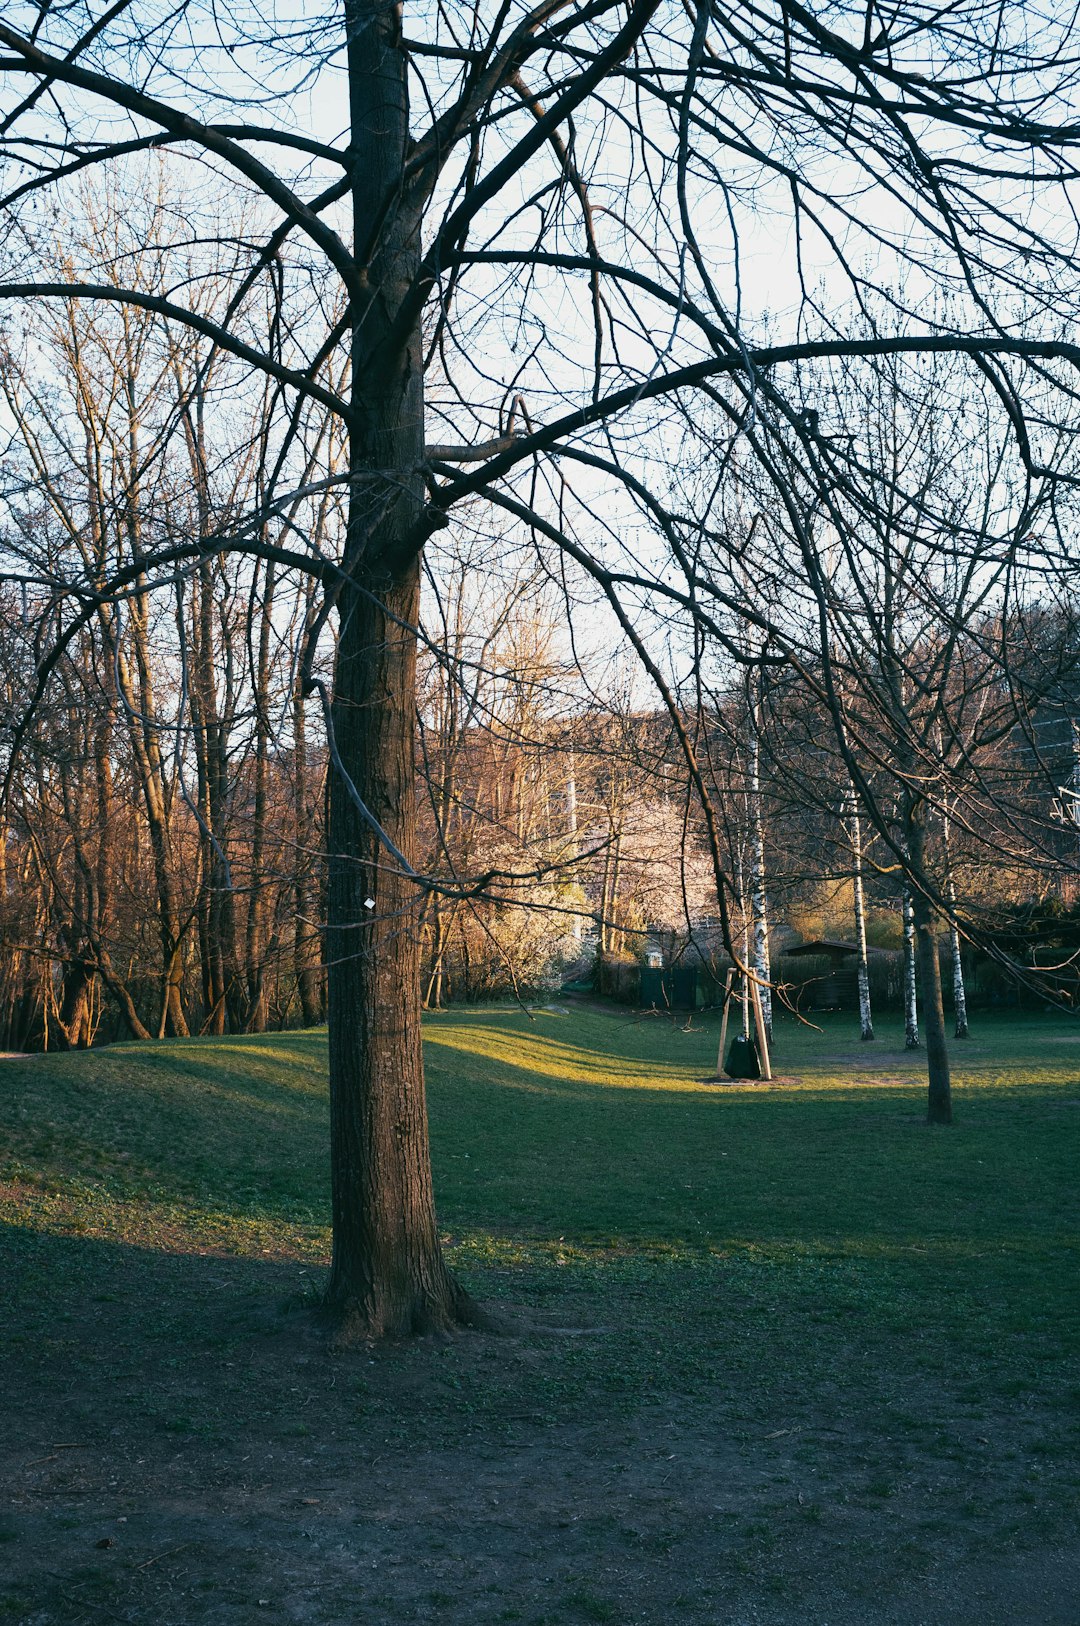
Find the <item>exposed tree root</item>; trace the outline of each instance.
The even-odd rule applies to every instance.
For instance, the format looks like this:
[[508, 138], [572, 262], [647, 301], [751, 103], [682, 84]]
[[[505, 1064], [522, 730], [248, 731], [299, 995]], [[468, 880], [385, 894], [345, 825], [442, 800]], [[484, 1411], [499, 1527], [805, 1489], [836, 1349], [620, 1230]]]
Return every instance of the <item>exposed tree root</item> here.
[[374, 1296], [342, 1302], [324, 1301], [319, 1317], [327, 1331], [329, 1346], [335, 1352], [369, 1346], [376, 1342], [423, 1337], [445, 1337], [467, 1329], [497, 1335], [504, 1330], [500, 1322], [471, 1297], [448, 1270], [442, 1293], [419, 1293], [409, 1301], [377, 1302]]

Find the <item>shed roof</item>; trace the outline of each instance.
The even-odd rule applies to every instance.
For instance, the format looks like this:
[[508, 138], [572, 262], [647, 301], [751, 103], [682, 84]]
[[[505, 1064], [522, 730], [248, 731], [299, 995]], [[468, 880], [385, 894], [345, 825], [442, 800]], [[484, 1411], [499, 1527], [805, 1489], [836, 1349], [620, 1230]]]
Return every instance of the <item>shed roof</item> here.
[[824, 955], [840, 957], [859, 953], [857, 945], [839, 940], [824, 938], [804, 943], [783, 951], [791, 957], [799, 956]]

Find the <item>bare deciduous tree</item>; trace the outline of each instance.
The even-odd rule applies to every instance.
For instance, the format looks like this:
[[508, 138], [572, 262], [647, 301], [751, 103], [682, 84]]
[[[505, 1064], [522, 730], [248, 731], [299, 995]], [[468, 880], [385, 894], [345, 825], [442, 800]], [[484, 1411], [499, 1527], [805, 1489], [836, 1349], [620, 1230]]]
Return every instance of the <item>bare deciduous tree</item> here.
[[[1075, 177], [1072, 54], [1062, 47], [1068, 20], [962, 0], [946, 14], [900, 5], [766, 3], [731, 10], [713, 0], [560, 0], [438, 8], [349, 0], [327, 21], [223, 6], [25, 8], [16, 1], [0, 25], [6, 104], [0, 127], [16, 169], [3, 200], [12, 231], [0, 294], [6, 301], [75, 300], [153, 315], [256, 377], [268, 412], [257, 498], [248, 514], [223, 517], [209, 536], [144, 529], [131, 562], [44, 579], [65, 613], [30, 700], [42, 694], [69, 643], [92, 617], [150, 619], [149, 594], [221, 551], [314, 577], [325, 597], [308, 632], [307, 657], [333, 617], [337, 636], [332, 687], [305, 658], [308, 688], [322, 699], [329, 748], [327, 883], [334, 1257], [327, 1303], [346, 1338], [444, 1326], [474, 1313], [441, 1259], [433, 1206], [419, 1033], [419, 926], [433, 888], [453, 899], [458, 881], [419, 873], [415, 840], [416, 639], [423, 546], [477, 498], [512, 517], [579, 599], [588, 590], [640, 660], [670, 717], [712, 852], [724, 931], [732, 944], [728, 882], [705, 770], [680, 700], [689, 641], [738, 663], [746, 624], [819, 696], [860, 799], [911, 880], [928, 977], [932, 906], [943, 901], [924, 859], [928, 791], [916, 733], [902, 727], [903, 832], [883, 817], [865, 766], [877, 733], [837, 700], [830, 620], [858, 573], [822, 570], [822, 517], [847, 547], [866, 523], [897, 535], [910, 497], [925, 513], [929, 497], [828, 434], [828, 363], [839, 358], [889, 391], [889, 357], [952, 355], [989, 385], [1014, 444], [1020, 486], [1061, 478], [1069, 450], [1046, 426], [1072, 417], [1072, 247], [1051, 234], [1049, 198]], [[210, 172], [242, 206], [216, 224], [192, 203], [192, 242], [236, 237], [230, 292], [208, 312], [194, 295], [208, 271], [200, 256], [170, 257], [164, 283], [140, 287], [123, 264], [76, 263], [59, 278], [41, 277], [33, 205], [70, 198], [73, 173], [128, 166], [153, 149], [190, 176]], [[296, 426], [310, 402], [337, 415], [345, 455], [317, 479], [339, 483], [348, 512], [337, 544], [313, 546], [292, 503], [301, 485]], [[718, 507], [736, 460], [753, 470], [781, 519], [763, 550]], [[947, 1080], [933, 1038], [931, 1117], [947, 1117]], [[749, 268], [770, 256], [786, 272], [756, 301]], [[1020, 549], [1028, 499], [1015, 487], [1005, 530]], [[259, 332], [247, 316], [252, 289], [270, 290], [271, 321]], [[130, 710], [147, 716], [150, 668], [131, 673]], [[865, 677], [873, 654], [858, 636], [841, 663]], [[161, 899], [163, 942], [178, 946], [185, 927]], [[161, 786], [151, 730], [143, 741], [145, 784]], [[689, 469], [702, 499], [686, 507], [677, 488]], [[165, 1024], [183, 1025], [166, 977]], [[886, 687], [863, 686], [873, 708], [888, 701]], [[970, 543], [970, 515], [947, 520]]]

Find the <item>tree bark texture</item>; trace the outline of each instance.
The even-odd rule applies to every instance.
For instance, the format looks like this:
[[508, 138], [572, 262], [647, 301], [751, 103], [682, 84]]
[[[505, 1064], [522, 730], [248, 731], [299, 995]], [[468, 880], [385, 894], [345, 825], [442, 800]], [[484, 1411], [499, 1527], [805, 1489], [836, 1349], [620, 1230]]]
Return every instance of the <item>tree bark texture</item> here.
[[[334, 1257], [326, 1299], [344, 1340], [438, 1330], [461, 1318], [466, 1304], [441, 1258], [434, 1210], [420, 1031], [418, 888], [385, 850], [339, 771], [331, 771], [328, 795], [329, 869], [328, 906], [329, 1020]], [[415, 672], [415, 640], [393, 617], [415, 626], [419, 577], [414, 565], [403, 580], [383, 590], [383, 603], [356, 593], [342, 617], [332, 721], [338, 755], [362, 802], [398, 848], [410, 856], [414, 837], [412, 701]]]
[[395, 318], [419, 264], [420, 212], [403, 183], [409, 136], [405, 60], [399, 45], [397, 9], [375, 0], [347, 0], [355, 252], [364, 284], [353, 327], [350, 509], [331, 722], [336, 754], [328, 779], [328, 957], [333, 1260], [326, 1302], [341, 1341], [435, 1331], [470, 1318], [468, 1300], [443, 1262], [435, 1219], [420, 1031], [419, 918], [424, 895], [375, 828], [411, 863], [415, 852], [415, 752], [416, 646], [420, 573], [416, 534], [424, 503], [422, 353], [418, 328], [403, 336], [394, 333]]

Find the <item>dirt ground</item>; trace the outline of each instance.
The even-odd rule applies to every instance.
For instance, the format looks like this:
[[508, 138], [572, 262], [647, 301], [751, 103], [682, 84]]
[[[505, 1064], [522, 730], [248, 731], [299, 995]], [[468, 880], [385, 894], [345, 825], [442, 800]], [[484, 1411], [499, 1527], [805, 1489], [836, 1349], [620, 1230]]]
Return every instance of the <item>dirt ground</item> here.
[[[820, 1626], [1071, 1626], [1080, 1621], [1080, 1542], [1061, 1515], [1059, 1472], [1027, 1448], [1054, 1419], [986, 1415], [946, 1392], [911, 1394], [906, 1409], [878, 1403], [871, 1383], [801, 1386], [769, 1375], [767, 1347], [753, 1390], [726, 1372], [722, 1342], [715, 1349], [715, 1378], [688, 1395], [604, 1387], [634, 1314], [634, 1292], [603, 1299], [604, 1325], [595, 1324], [597, 1301], [572, 1287], [515, 1301], [513, 1280], [472, 1284], [498, 1295], [506, 1332], [331, 1356], [310, 1313], [315, 1293], [297, 1263], [170, 1255], [17, 1232], [0, 1255], [5, 1275], [0, 1620], [43, 1626], [122, 1622], [175, 1626], [320, 1625], [409, 1621], [554, 1623], [620, 1621]], [[1040, 1505], [1040, 1475], [1050, 1474], [1047, 1512]], [[668, 1352], [656, 1347], [655, 1366], [662, 1381]], [[69, 1285], [94, 1283], [73, 1303]]]

